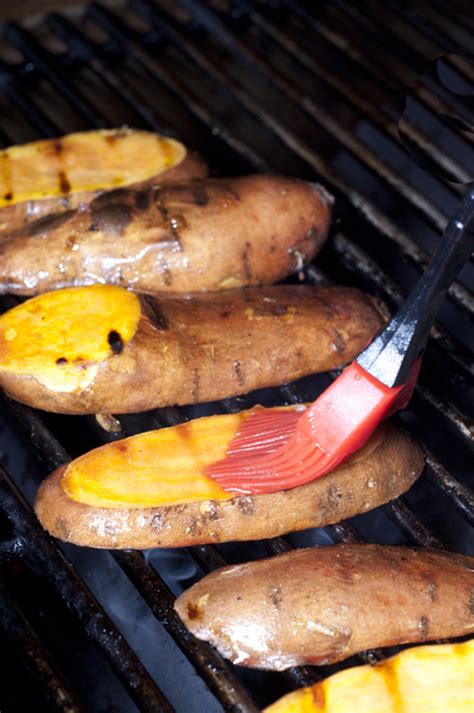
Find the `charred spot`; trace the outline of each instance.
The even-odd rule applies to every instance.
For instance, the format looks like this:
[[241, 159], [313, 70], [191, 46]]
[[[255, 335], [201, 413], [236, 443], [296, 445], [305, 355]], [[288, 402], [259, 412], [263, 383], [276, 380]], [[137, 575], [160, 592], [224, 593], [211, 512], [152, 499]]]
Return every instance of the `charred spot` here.
[[236, 601], [241, 601], [242, 597], [239, 595], [236, 596]]
[[135, 192], [128, 188], [115, 188], [115, 189], [104, 191], [94, 198], [90, 205], [91, 209], [98, 208], [110, 203], [115, 203], [113, 202], [127, 200], [134, 196]]
[[166, 331], [170, 327], [168, 319], [156, 300], [148, 296], [142, 296], [142, 304], [145, 312], [155, 327], [161, 331]]
[[247, 242], [241, 256], [243, 272], [247, 282], [252, 282], [252, 271], [250, 263], [249, 254], [251, 250], [251, 243]]
[[426, 639], [429, 635], [429, 620], [427, 616], [422, 616], [418, 622], [418, 626], [420, 633], [421, 638]]
[[114, 354], [119, 354], [123, 351], [124, 345], [121, 335], [117, 331], [111, 330], [108, 334], [107, 340], [109, 345], [111, 349]]
[[99, 229], [98, 225], [95, 223], [91, 223], [88, 227], [88, 232], [97, 232]]
[[273, 606], [278, 610], [281, 608], [281, 604], [283, 600], [281, 589], [280, 585], [271, 585], [269, 595]]
[[97, 225], [98, 229], [109, 235], [120, 235], [124, 233], [132, 218], [131, 210], [124, 202], [114, 201], [98, 204], [95, 202], [99, 199], [95, 199], [91, 205], [91, 209], [92, 225]]
[[138, 212], [144, 212], [148, 210], [151, 204], [152, 194], [152, 190], [150, 188], [146, 189], [140, 190], [135, 193], [135, 206]]
[[235, 361], [233, 365], [233, 367], [237, 382], [240, 386], [244, 386], [245, 383], [245, 379], [243, 374], [242, 367], [240, 361]]
[[193, 195], [195, 204], [199, 206], [204, 206], [208, 205], [209, 201], [209, 197], [207, 192], [204, 186], [199, 186], [199, 185], [193, 188]]
[[55, 363], [58, 365], [62, 365], [68, 363], [68, 362], [67, 358], [63, 357], [61, 357], [55, 360], [57, 361]]
[[345, 354], [345, 347], [346, 347], [344, 339], [341, 333], [337, 329], [333, 329], [333, 343], [337, 353], [344, 357]]
[[225, 310], [221, 312], [221, 317], [225, 319], [229, 318], [229, 317], [231, 314], [231, 310]]
[[62, 540], [68, 540], [70, 535], [70, 531], [63, 517], [61, 516], [57, 518], [56, 524], [56, 528], [59, 533]]
[[474, 587], [471, 587], [469, 595], [468, 605], [468, 609], [470, 617], [474, 616]]
[[116, 444], [116, 446], [117, 450], [123, 453], [127, 452], [128, 448], [127, 443], [126, 443], [123, 441], [118, 441]]
[[76, 211], [72, 210], [68, 210], [63, 212], [45, 216], [31, 222], [26, 228], [27, 235], [32, 236], [40, 235], [52, 230], [56, 229], [65, 223], [71, 218], [72, 218]]
[[60, 188], [61, 193], [66, 194], [70, 193], [71, 189], [71, 185], [64, 171], [59, 171], [58, 174], [59, 190]]
[[198, 606], [197, 606], [192, 603], [188, 603], [186, 607], [187, 613], [188, 618], [191, 620], [195, 620], [201, 618], [202, 615], [200, 610]]
[[193, 378], [192, 395], [192, 399], [195, 404], [199, 399], [200, 378], [200, 374], [198, 369], [194, 368], [196, 369], [193, 369]]
[[63, 151], [63, 144], [61, 140], [62, 139], [56, 139], [53, 143], [53, 148], [54, 152], [58, 155], [62, 153]]
[[256, 316], [276, 316], [278, 317], [286, 315], [288, 311], [288, 306], [279, 304], [272, 302], [267, 302], [262, 304], [255, 307], [254, 310]]
[[11, 201], [13, 198], [13, 194], [10, 190], [9, 192], [5, 193], [3, 197], [4, 200], [7, 201]]
[[252, 515], [255, 511], [255, 507], [253, 499], [251, 496], [241, 496], [236, 499], [238, 508], [243, 515], [248, 516]]

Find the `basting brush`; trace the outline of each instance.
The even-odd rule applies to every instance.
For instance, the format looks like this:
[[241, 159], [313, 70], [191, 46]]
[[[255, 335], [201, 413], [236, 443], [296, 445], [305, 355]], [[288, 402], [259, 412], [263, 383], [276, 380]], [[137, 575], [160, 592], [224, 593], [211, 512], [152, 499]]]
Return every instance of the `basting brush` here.
[[333, 469], [364, 445], [376, 427], [383, 419], [407, 405], [417, 380], [423, 354], [432, 325], [451, 284], [474, 248], [474, 188], [470, 189], [448, 223], [442, 240], [424, 273], [398, 312], [369, 345], [307, 409], [302, 411], [257, 411], [247, 418], [231, 442], [225, 457], [207, 468], [206, 473], [227, 491], [238, 493], [265, 493], [292, 488], [319, 478]]

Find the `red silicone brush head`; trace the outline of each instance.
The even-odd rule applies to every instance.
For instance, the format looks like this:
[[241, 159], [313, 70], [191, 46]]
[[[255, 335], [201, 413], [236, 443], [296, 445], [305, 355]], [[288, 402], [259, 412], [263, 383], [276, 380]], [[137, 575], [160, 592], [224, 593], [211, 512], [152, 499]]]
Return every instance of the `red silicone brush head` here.
[[207, 468], [207, 474], [229, 492], [252, 494], [274, 492], [291, 488], [307, 483], [326, 474], [364, 445], [376, 427], [387, 415], [405, 406], [411, 395], [419, 370], [419, 361], [414, 367], [406, 384], [393, 388], [387, 387], [354, 362], [333, 383], [305, 412], [268, 410], [255, 413], [247, 419], [230, 444], [226, 457]]

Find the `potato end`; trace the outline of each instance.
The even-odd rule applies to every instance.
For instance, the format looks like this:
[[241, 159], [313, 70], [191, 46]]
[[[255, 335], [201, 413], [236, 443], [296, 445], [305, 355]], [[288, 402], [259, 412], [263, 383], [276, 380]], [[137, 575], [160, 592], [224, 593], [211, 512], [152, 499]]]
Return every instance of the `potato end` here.
[[70, 288], [44, 294], [27, 301], [0, 316], [0, 372], [34, 377], [53, 391], [71, 392], [88, 387], [95, 377], [100, 364], [106, 360], [120, 355], [137, 330], [141, 314], [140, 302], [136, 295], [123, 289], [111, 286], [95, 285], [87, 287]]

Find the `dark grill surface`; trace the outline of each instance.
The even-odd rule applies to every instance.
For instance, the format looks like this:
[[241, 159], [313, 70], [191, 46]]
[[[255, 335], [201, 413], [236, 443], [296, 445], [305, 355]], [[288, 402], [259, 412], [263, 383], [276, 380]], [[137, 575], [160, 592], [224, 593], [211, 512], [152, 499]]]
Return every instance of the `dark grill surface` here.
[[[473, 169], [472, 101], [474, 66], [471, 62], [473, 20], [467, 0], [414, 2], [334, 0], [326, 3], [280, 2], [133, 0], [128, 3], [93, 4], [80, 11], [48, 16], [35, 23], [5, 24], [0, 52], [0, 142], [7, 145], [94, 127], [137, 126], [169, 133], [201, 151], [216, 174], [231, 175], [254, 171], [274, 171], [322, 181], [337, 196], [336, 212], [330, 242], [304, 276], [308, 282], [335, 281], [368, 289], [396, 309], [424, 266]], [[473, 263], [463, 269], [432, 333], [419, 386], [402, 420], [426, 447], [428, 458], [424, 474], [405, 497], [339, 525], [264, 542], [195, 547], [188, 550], [108, 553], [62, 545], [46, 536], [29, 506], [40, 479], [58, 465], [113, 437], [174, 424], [197, 415], [236, 411], [258, 402], [270, 405], [313, 399], [335, 373], [213, 404], [161, 410], [118, 418], [118, 434], [103, 428], [96, 419], [46, 415], [2, 398], [0, 445], [4, 467], [0, 467], [0, 640], [5, 649], [0, 710], [72, 711], [255, 711], [289, 690], [315, 681], [339, 668], [380, 659], [388, 652], [370, 651], [333, 667], [291, 669], [283, 674], [264, 674], [231, 666], [205, 644], [192, 639], [173, 612], [173, 597], [201, 576], [227, 562], [239, 562], [309, 544], [363, 541], [445, 547], [474, 554], [472, 477], [474, 298], [472, 291]], [[400, 129], [411, 156], [401, 147], [397, 123], [407, 105]], [[6, 297], [2, 310], [15, 303]], [[448, 185], [439, 175], [455, 180]]]

